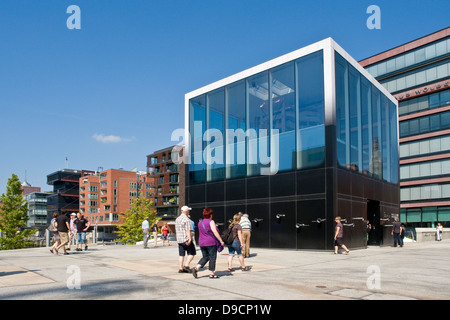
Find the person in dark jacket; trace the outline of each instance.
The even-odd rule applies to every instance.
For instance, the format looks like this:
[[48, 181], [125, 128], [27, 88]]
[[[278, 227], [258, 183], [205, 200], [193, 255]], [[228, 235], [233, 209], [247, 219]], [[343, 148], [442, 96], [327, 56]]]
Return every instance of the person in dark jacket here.
[[394, 222], [392, 230], [392, 234], [394, 237], [394, 247], [397, 247], [397, 242], [400, 247], [403, 247], [403, 239], [401, 236], [402, 226], [399, 220], [400, 219], [396, 217], [394, 220]]

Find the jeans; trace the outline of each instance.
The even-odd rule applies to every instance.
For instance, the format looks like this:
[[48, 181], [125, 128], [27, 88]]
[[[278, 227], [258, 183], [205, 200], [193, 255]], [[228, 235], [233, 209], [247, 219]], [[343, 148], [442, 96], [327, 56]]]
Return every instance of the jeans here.
[[240, 255], [242, 255], [241, 247], [241, 243], [237, 240], [234, 240], [231, 246], [228, 246], [229, 254], [230, 255], [234, 255], [235, 253], [239, 256]]
[[217, 253], [217, 248], [215, 245], [213, 246], [200, 247], [202, 253], [202, 257], [198, 263], [201, 267], [205, 267], [204, 266], [209, 260], [209, 270], [215, 272]]
[[149, 233], [144, 232], [143, 235], [143, 240], [144, 248], [147, 248], [148, 243]]
[[77, 240], [78, 244], [86, 244], [86, 232], [77, 232]]
[[403, 240], [400, 234], [401, 233], [394, 233], [394, 247], [397, 247], [397, 242], [402, 248], [403, 244]]

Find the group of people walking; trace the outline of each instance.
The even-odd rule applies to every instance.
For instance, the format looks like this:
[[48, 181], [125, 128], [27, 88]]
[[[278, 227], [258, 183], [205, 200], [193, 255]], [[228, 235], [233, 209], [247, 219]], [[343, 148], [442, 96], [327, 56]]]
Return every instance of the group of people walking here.
[[[202, 257], [194, 268], [189, 267], [196, 254], [196, 250], [192, 232], [192, 220], [189, 219], [189, 211], [193, 209], [185, 205], [181, 209], [181, 213], [175, 222], [177, 240], [179, 252], [179, 273], [189, 272], [197, 279], [199, 270], [209, 262], [209, 279], [217, 279], [220, 277], [215, 273], [216, 267], [217, 253], [222, 251], [227, 245], [228, 248], [228, 272], [234, 271], [232, 264], [234, 256], [237, 256], [242, 271], [248, 271], [251, 269], [245, 265], [244, 257], [249, 257], [249, 253], [250, 233], [251, 225], [247, 215], [235, 214], [232, 221], [228, 227], [230, 229], [232, 239], [226, 244], [225, 243], [213, 218], [214, 213], [212, 209], [208, 208], [203, 209], [202, 216], [197, 225], [197, 229], [199, 234], [198, 241], [202, 255]], [[247, 233], [246, 237], [243, 235]]]
[[[143, 241], [144, 249], [148, 249], [148, 242], [150, 234], [149, 221], [149, 217], [146, 217], [142, 224], [143, 237]], [[169, 238], [170, 232], [167, 221], [164, 226], [161, 229], [161, 238], [163, 242], [164, 247], [167, 240], [168, 246], [170, 246], [170, 242]], [[157, 247], [158, 224], [158, 220], [157, 219], [151, 229], [152, 234], [153, 232], [154, 243], [154, 247]]]
[[88, 249], [86, 236], [86, 232], [90, 226], [90, 222], [84, 218], [84, 216], [79, 213], [71, 213], [70, 218], [63, 214], [54, 213], [53, 218], [48, 229], [52, 235], [54, 242], [53, 246], [50, 248], [50, 252], [57, 255], [62, 247], [64, 255], [70, 254], [66, 251], [70, 251], [72, 242], [76, 237], [76, 251], [82, 251], [84, 246], [84, 250]]

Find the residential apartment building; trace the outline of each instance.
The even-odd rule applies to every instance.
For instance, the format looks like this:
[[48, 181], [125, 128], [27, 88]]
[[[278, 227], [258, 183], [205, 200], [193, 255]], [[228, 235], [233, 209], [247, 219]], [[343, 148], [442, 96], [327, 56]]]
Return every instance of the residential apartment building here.
[[111, 169], [91, 174], [79, 178], [79, 212], [86, 217], [91, 224], [97, 228], [99, 240], [112, 240], [116, 238], [115, 232], [116, 228], [121, 222], [120, 214], [125, 212], [132, 207], [132, 202], [141, 195], [149, 199], [152, 192], [152, 184], [145, 171], [128, 171], [117, 169]]
[[39, 235], [43, 235], [47, 226], [47, 197], [50, 193], [42, 193], [40, 187], [34, 187], [29, 183], [25, 180], [21, 185], [23, 192], [23, 198], [27, 201], [28, 205], [28, 212], [27, 214], [29, 218], [27, 222], [27, 228], [35, 229], [39, 229]]
[[29, 219], [27, 222], [27, 228], [35, 229], [39, 230], [40, 235], [44, 235], [45, 230], [48, 226], [47, 221], [47, 199], [48, 193], [36, 192], [25, 195], [25, 198], [28, 204], [28, 215]]
[[360, 61], [361, 65], [375, 77], [399, 102], [398, 110], [399, 118], [400, 155], [401, 219], [409, 227], [435, 227], [437, 222], [441, 222], [445, 227], [450, 227], [450, 27], [431, 34]]
[[147, 156], [147, 172], [149, 177], [153, 178], [153, 190], [150, 195], [150, 198], [153, 202], [157, 210], [157, 217], [162, 220], [171, 221], [175, 219], [179, 212], [179, 208], [185, 204], [184, 193], [185, 188], [184, 165], [177, 165], [178, 153], [172, 153], [173, 147], [174, 146], [156, 151], [154, 153]]

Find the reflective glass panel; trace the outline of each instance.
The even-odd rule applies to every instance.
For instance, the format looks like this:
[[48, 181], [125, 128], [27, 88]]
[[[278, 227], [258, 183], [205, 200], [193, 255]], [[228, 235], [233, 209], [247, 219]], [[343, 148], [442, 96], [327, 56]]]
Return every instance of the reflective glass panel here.
[[295, 169], [295, 92], [295, 72], [294, 63], [292, 62], [270, 70], [272, 109], [272, 128], [278, 130], [279, 134], [274, 137], [277, 144], [274, 141], [271, 149], [272, 161], [276, 162], [276, 158], [278, 158], [277, 166], [274, 167], [279, 172]]
[[240, 81], [230, 85], [226, 88], [227, 118], [227, 129], [226, 168], [226, 178], [235, 178], [244, 177], [246, 173], [245, 156], [246, 158], [245, 141], [246, 120], [245, 91], [245, 81]]
[[224, 169], [224, 132], [224, 105], [225, 101], [224, 94], [224, 88], [219, 89], [207, 94], [208, 116], [208, 134], [206, 135], [207, 143], [204, 153], [205, 159], [208, 165], [207, 168], [207, 181], [216, 181], [224, 179], [225, 170]]
[[380, 141], [381, 143], [381, 125], [380, 121], [381, 117], [381, 94], [379, 90], [372, 85], [372, 156], [370, 160], [369, 169], [372, 173], [375, 178], [382, 179], [382, 151]]
[[383, 164], [382, 169], [383, 167], [383, 180], [390, 181], [390, 137], [389, 114], [389, 102], [388, 98], [383, 96], [382, 100], [381, 111], [382, 141], [381, 139], [382, 154]]
[[269, 140], [270, 132], [270, 118], [269, 97], [268, 72], [263, 72], [246, 79], [247, 85], [246, 92], [247, 98], [248, 116], [247, 120], [248, 128], [253, 134], [250, 135], [248, 139], [247, 154], [247, 176], [257, 175], [261, 174], [261, 168], [265, 167], [267, 168], [270, 161], [269, 156], [270, 144]]
[[399, 149], [398, 142], [398, 129], [397, 108], [395, 104], [388, 100], [389, 115], [390, 135], [390, 165], [391, 172], [390, 175], [390, 182], [396, 184], [399, 182], [399, 160], [398, 147]]
[[361, 134], [362, 142], [362, 172], [365, 173], [371, 172], [369, 167], [372, 149], [372, 144], [371, 115], [372, 117], [371, 108], [371, 86], [368, 80], [361, 76], [361, 118], [362, 136]]
[[298, 118], [297, 147], [297, 169], [303, 169], [317, 167], [324, 164], [325, 135], [324, 122], [324, 88], [323, 65], [323, 53], [320, 51], [298, 59], [296, 63], [297, 75]]
[[206, 176], [206, 165], [203, 158], [203, 151], [204, 147], [203, 136], [206, 130], [206, 99], [205, 94], [201, 96], [197, 97], [190, 100], [190, 129], [189, 129], [191, 137], [191, 157], [189, 166], [190, 176], [190, 183], [195, 184], [205, 182]]
[[335, 61], [336, 93], [336, 109], [337, 147], [337, 156], [338, 164], [343, 167], [346, 167], [350, 160], [350, 156], [347, 148], [345, 147], [349, 145], [349, 118], [348, 114], [349, 110], [348, 93], [348, 64], [339, 54], [335, 53]]
[[360, 74], [354, 67], [350, 67], [349, 72], [349, 87], [350, 129], [350, 169], [357, 171], [361, 171], [360, 150], [361, 150], [360, 145], [361, 138], [360, 137], [361, 133], [360, 108]]

